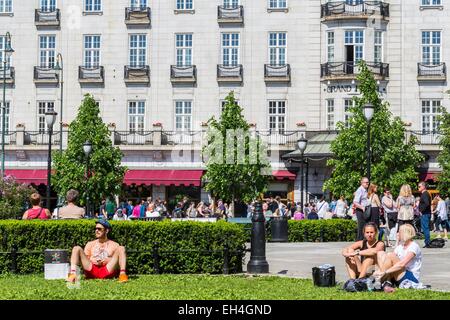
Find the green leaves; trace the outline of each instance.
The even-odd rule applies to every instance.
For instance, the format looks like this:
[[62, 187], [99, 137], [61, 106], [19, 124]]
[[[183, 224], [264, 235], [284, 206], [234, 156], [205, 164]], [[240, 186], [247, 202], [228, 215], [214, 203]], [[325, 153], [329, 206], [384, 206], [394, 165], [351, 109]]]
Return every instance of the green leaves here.
[[441, 151], [438, 156], [437, 159], [442, 170], [441, 174], [439, 175], [438, 182], [438, 188], [444, 196], [450, 196], [449, 192], [450, 188], [450, 114], [444, 109], [439, 119], [440, 123], [439, 132], [441, 135], [439, 142], [441, 147]]
[[249, 131], [250, 125], [247, 123], [242, 114], [243, 109], [235, 102], [233, 91], [226, 97], [225, 105], [219, 121], [213, 117], [208, 122], [210, 129], [208, 132], [208, 143], [203, 149], [202, 153], [206, 162], [207, 171], [204, 177], [206, 184], [206, 190], [210, 192], [214, 198], [223, 200], [229, 202], [235, 199], [239, 199], [244, 201], [249, 202], [258, 197], [267, 187], [269, 175], [265, 173], [270, 171], [270, 165], [267, 159], [267, 154], [261, 141], [251, 136]]
[[389, 109], [388, 101], [382, 101], [378, 94], [376, 82], [371, 71], [367, 67], [364, 61], [359, 64], [360, 71], [358, 78], [358, 87], [361, 93], [361, 97], [354, 97], [355, 105], [348, 111], [353, 114], [349, 121], [350, 127], [346, 129], [343, 123], [338, 124], [339, 135], [330, 145], [335, 158], [328, 160], [327, 165], [333, 168], [331, 178], [326, 181], [323, 188], [331, 191], [335, 196], [343, 195], [348, 199], [352, 199], [354, 191], [358, 188], [361, 177], [367, 175], [367, 122], [363, 113], [363, 106], [370, 102], [376, 110], [370, 124], [371, 134], [371, 181], [379, 186], [379, 191], [388, 186], [394, 194], [398, 194], [401, 185], [405, 183], [413, 183], [417, 181], [416, 167], [425, 159], [415, 148], [418, 140], [413, 137], [406, 142], [406, 129], [401, 119], [393, 116]]
[[[69, 130], [70, 132], [69, 137], [68, 148], [61, 155], [59, 152], [54, 154], [54, 163], [55, 173], [52, 177], [52, 185], [60, 195], [64, 195], [68, 190], [73, 189], [80, 191], [80, 196], [81, 204], [84, 204], [88, 189], [89, 195], [92, 203], [99, 203], [103, 198], [115, 195], [120, 193], [122, 183], [126, 168], [121, 166], [122, 154], [118, 147], [113, 147], [108, 129], [100, 117], [100, 111], [98, 106], [94, 99], [91, 95], [86, 95], [84, 100], [79, 109], [77, 117], [70, 125]], [[83, 150], [83, 146], [86, 141], [92, 142], [92, 152], [89, 158], [90, 177], [88, 183], [86, 177], [87, 160]]]

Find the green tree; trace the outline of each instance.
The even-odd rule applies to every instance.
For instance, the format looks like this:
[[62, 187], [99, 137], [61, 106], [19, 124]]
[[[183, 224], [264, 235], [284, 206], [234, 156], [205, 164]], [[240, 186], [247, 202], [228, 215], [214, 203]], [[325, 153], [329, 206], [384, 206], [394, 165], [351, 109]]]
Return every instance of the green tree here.
[[[223, 200], [229, 202], [235, 199], [241, 200], [245, 202], [249, 202], [259, 197], [260, 194], [266, 190], [271, 168], [267, 158], [267, 149], [258, 138], [252, 137], [249, 133], [250, 126], [247, 122], [242, 114], [243, 109], [236, 103], [233, 91], [226, 97], [226, 102], [219, 120], [216, 120], [213, 116], [208, 122], [209, 126], [208, 133], [207, 144], [203, 149], [203, 155], [206, 163], [207, 171], [204, 177], [206, 184], [206, 190], [210, 192], [213, 198]], [[238, 137], [233, 136], [235, 133]]]
[[[109, 131], [99, 115], [100, 111], [96, 102], [91, 95], [86, 95], [79, 109], [77, 117], [69, 126], [69, 133], [68, 148], [61, 153], [55, 153], [54, 160], [54, 166], [55, 172], [52, 176], [52, 184], [58, 194], [63, 195], [70, 189], [74, 189], [80, 191], [80, 203], [84, 206], [86, 197], [86, 190], [89, 190], [90, 205], [99, 203], [102, 198], [112, 196], [120, 193], [121, 188], [126, 168], [121, 165], [122, 153], [118, 147], [113, 147]], [[86, 157], [83, 150], [83, 146], [86, 141], [92, 142], [92, 151], [89, 159], [90, 177], [87, 185], [86, 178]]]
[[438, 179], [438, 189], [446, 196], [450, 196], [449, 192], [450, 188], [450, 114], [443, 108], [442, 113], [440, 120], [440, 124], [439, 131], [441, 135], [439, 142], [441, 150], [437, 158], [442, 171]]
[[394, 117], [389, 109], [389, 102], [381, 100], [377, 92], [377, 85], [373, 75], [363, 60], [359, 65], [360, 72], [357, 78], [361, 95], [353, 98], [355, 103], [353, 107], [349, 110], [352, 114], [347, 128], [343, 122], [337, 123], [338, 137], [332, 142], [331, 147], [334, 157], [328, 160], [327, 165], [332, 167], [332, 176], [324, 184], [323, 189], [331, 191], [334, 195], [343, 195], [348, 199], [353, 198], [353, 192], [359, 187], [361, 177], [367, 174], [367, 153], [366, 149], [367, 137], [367, 122], [363, 113], [363, 106], [370, 102], [375, 108], [374, 115], [371, 121], [371, 182], [377, 184], [379, 188], [390, 187], [394, 195], [398, 193], [402, 184], [417, 182], [417, 175], [416, 170], [419, 164], [424, 161], [424, 157], [415, 148], [418, 139], [412, 135], [409, 141], [405, 141], [406, 133], [405, 125], [399, 117]]

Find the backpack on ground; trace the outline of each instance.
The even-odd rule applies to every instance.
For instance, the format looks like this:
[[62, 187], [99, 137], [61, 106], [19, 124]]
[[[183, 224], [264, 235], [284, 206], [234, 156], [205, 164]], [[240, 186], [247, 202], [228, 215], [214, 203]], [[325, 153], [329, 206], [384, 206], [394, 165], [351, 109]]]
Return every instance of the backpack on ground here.
[[443, 248], [445, 245], [445, 240], [441, 238], [437, 238], [432, 240], [431, 240], [429, 244], [429, 247], [432, 248]]
[[365, 279], [350, 279], [346, 281], [343, 287], [344, 290], [348, 292], [357, 292], [368, 291], [367, 282], [367, 280]]

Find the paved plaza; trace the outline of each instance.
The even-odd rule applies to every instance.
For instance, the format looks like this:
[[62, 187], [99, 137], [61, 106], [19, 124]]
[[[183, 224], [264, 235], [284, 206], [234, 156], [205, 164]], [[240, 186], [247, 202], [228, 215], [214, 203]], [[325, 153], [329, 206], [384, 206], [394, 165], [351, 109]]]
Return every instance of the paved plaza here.
[[[351, 244], [344, 242], [329, 242], [327, 243], [267, 243], [266, 250], [266, 257], [269, 264], [269, 268], [270, 274], [292, 277], [305, 278], [312, 279], [312, 268], [327, 263], [336, 266], [336, 282], [343, 282], [348, 279], [344, 264], [344, 259], [341, 254], [341, 249]], [[421, 281], [425, 284], [431, 285], [433, 290], [450, 291], [450, 240], [443, 249], [422, 249], [423, 261], [421, 276]], [[245, 264], [243, 268], [246, 272], [246, 266], [250, 257], [250, 252], [246, 257]], [[423, 247], [423, 240], [417, 242]], [[389, 252], [394, 249], [388, 248]]]

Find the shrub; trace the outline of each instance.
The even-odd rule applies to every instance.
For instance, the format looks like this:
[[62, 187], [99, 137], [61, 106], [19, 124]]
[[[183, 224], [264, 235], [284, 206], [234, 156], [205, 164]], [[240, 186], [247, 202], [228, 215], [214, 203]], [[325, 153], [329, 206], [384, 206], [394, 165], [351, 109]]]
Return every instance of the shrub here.
[[289, 229], [288, 236], [289, 242], [318, 242], [316, 241], [325, 242], [350, 241], [355, 241], [356, 238], [357, 226], [356, 222], [352, 220], [338, 219], [331, 219], [329, 220], [289, 220]]
[[[154, 250], [158, 246], [160, 273], [222, 273], [224, 264], [224, 247], [228, 247], [230, 251], [229, 267], [231, 272], [241, 272], [244, 254], [241, 250], [245, 248], [245, 235], [242, 229], [237, 226], [221, 221], [214, 223], [186, 222], [148, 222], [123, 221], [112, 222], [113, 230], [109, 238], [125, 246], [128, 254], [127, 267], [128, 272], [132, 274], [145, 274], [154, 273]], [[34, 273], [43, 271], [44, 261], [43, 250], [48, 249], [65, 249], [70, 251], [76, 244], [84, 247], [87, 242], [94, 239], [94, 222], [85, 220], [71, 221], [0, 221], [0, 252], [10, 252], [14, 245], [21, 251], [29, 254], [19, 253], [17, 261], [17, 272], [22, 273]], [[11, 255], [0, 254], [0, 273], [8, 272], [11, 267]]]
[[0, 219], [16, 219], [22, 216], [22, 215], [26, 209], [28, 199], [33, 192], [37, 192], [33, 188], [24, 184], [17, 182], [15, 178], [11, 176], [6, 176], [0, 180]]

